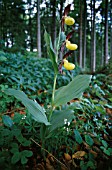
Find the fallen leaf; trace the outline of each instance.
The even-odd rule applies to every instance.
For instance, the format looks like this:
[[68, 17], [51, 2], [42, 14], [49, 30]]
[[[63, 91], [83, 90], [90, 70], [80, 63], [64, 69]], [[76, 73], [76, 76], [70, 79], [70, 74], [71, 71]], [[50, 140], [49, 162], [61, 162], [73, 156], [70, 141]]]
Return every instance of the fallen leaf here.
[[20, 114], [25, 114], [27, 113], [23, 111], [19, 111]]
[[11, 113], [11, 117], [13, 118], [14, 117], [14, 113], [15, 112]]
[[85, 156], [86, 152], [84, 151], [78, 151], [72, 155], [72, 158], [79, 158]]
[[51, 164], [47, 163], [46, 164], [46, 170], [55, 170], [53, 166]]
[[112, 109], [108, 108], [106, 108], [106, 112], [111, 116], [112, 116]]
[[37, 165], [37, 169], [40, 170], [45, 170], [44, 166], [40, 163]]
[[61, 166], [61, 170], [69, 170], [63, 166]]
[[70, 159], [71, 161], [71, 156], [67, 153], [64, 153], [65, 160], [69, 161]]

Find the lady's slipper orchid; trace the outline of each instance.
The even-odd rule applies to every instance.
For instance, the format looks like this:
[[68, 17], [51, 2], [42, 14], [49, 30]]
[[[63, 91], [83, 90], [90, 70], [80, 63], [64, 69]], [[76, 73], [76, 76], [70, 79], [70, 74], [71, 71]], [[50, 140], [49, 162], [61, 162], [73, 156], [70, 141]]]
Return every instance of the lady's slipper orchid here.
[[75, 22], [74, 18], [70, 17], [65, 17], [64, 21], [66, 25], [69, 25], [70, 26], [74, 24]]
[[73, 63], [69, 63], [68, 60], [64, 59], [63, 62], [64, 60], [64, 68], [67, 70], [72, 70], [76, 67], [75, 66]]
[[77, 44], [72, 44], [70, 41], [66, 40], [66, 48], [70, 50], [76, 50], [78, 48]]

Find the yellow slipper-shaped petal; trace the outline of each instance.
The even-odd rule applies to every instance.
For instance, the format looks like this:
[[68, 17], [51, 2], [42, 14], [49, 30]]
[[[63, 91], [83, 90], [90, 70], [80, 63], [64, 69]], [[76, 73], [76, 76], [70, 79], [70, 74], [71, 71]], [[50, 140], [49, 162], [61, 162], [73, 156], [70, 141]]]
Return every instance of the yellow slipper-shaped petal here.
[[73, 63], [70, 63], [66, 60], [64, 60], [64, 68], [67, 70], [72, 70], [76, 67], [75, 66]]
[[70, 26], [74, 24], [75, 22], [74, 18], [70, 17], [65, 17], [65, 24]]
[[76, 50], [78, 48], [77, 44], [73, 44], [69, 42], [71, 41], [66, 41], [66, 48], [70, 50]]

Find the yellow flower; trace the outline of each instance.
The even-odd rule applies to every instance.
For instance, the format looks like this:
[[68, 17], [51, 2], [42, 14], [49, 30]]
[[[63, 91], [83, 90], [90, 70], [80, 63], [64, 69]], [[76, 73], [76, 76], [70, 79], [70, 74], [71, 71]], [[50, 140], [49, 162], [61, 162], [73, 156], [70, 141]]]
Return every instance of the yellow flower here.
[[70, 26], [74, 24], [75, 22], [74, 18], [70, 17], [65, 17], [65, 24]]
[[66, 48], [70, 50], [76, 50], [78, 48], [77, 44], [72, 44], [70, 41], [66, 40]]
[[69, 63], [68, 60], [64, 59], [63, 62], [64, 60], [64, 68], [67, 70], [72, 70], [76, 67], [75, 66], [73, 63]]

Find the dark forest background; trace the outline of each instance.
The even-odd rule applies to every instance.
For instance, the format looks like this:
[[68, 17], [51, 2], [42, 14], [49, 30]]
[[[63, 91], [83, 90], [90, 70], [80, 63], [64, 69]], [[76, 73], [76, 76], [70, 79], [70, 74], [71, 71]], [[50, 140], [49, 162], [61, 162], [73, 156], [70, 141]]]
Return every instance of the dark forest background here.
[[[20, 52], [23, 54], [27, 51], [33, 52], [35, 53], [31, 55], [35, 55], [38, 57], [42, 57], [47, 58], [47, 55], [45, 43], [43, 35], [44, 35], [44, 26], [50, 34], [52, 38], [53, 44], [55, 40], [59, 30], [59, 23], [62, 17], [63, 13], [65, 7], [70, 1], [65, 2], [64, 0], [1, 0], [0, 3], [0, 50], [7, 52], [15, 53]], [[89, 70], [94, 71], [100, 67], [105, 66], [108, 62], [112, 55], [112, 5], [110, 0], [72, 0], [72, 6], [71, 11], [69, 15], [75, 19], [75, 23], [74, 26], [75, 32], [71, 40], [77, 44], [78, 44], [78, 50], [74, 52], [73, 57], [74, 62], [79, 64], [79, 66], [85, 70]]]

